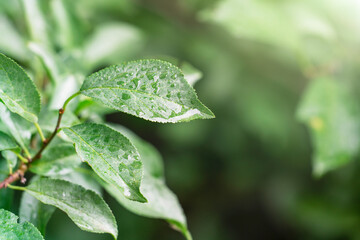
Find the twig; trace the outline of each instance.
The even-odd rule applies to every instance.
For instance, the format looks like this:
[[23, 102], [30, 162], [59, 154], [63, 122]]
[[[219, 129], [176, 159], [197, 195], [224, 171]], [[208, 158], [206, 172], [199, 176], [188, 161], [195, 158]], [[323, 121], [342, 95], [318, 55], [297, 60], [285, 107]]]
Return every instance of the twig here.
[[6, 179], [1, 182], [0, 183], [0, 189], [5, 188], [10, 184], [20, 179], [21, 183], [25, 184], [26, 180], [24, 177], [25, 174], [29, 168], [30, 164], [35, 161], [41, 158], [42, 153], [45, 149], [50, 143], [56, 135], [60, 127], [62, 117], [65, 111], [68, 104], [72, 99], [80, 94], [79, 91], [68, 98], [65, 102], [63, 106], [59, 111], [59, 114], [56, 126], [53, 132], [49, 138], [48, 139], [44, 139], [43, 142], [42, 146], [33, 158], [29, 157], [27, 158], [28, 162], [27, 163], [23, 162], [22, 162], [17, 170], [13, 173], [9, 175]]

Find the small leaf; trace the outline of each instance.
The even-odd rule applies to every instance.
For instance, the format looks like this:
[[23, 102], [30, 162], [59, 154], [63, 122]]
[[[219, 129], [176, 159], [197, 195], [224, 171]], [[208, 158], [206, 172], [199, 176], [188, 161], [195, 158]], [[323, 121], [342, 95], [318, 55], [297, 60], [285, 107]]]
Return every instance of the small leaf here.
[[140, 192], [139, 189], [142, 176], [142, 163], [136, 149], [127, 138], [118, 132], [110, 128], [103, 125], [90, 123], [86, 123], [63, 129], [64, 133], [74, 142], [76, 151], [82, 160], [88, 162], [93, 169], [103, 180], [112, 185], [123, 193], [129, 199], [142, 202], [147, 201]]
[[0, 98], [7, 107], [11, 111], [18, 114], [23, 117], [27, 120], [31, 122], [37, 122], [40, 109], [40, 96], [38, 91], [32, 81], [25, 72], [19, 65], [9, 58], [2, 54], [0, 54]]
[[79, 166], [81, 162], [74, 149], [71, 144], [60, 144], [56, 145], [53, 145], [45, 150], [41, 158], [37, 161], [31, 164], [30, 169], [33, 172], [39, 175], [46, 176], [51, 176], [64, 175], [70, 173], [75, 168]]
[[[1, 152], [1, 154], [6, 160], [8, 167], [10, 173], [13, 169], [14, 169], [17, 164], [17, 159], [18, 161], [16, 154], [14, 152], [10, 151], [5, 151]], [[14, 150], [19, 152], [20, 149], [19, 148], [17, 149]]]
[[201, 79], [203, 75], [201, 71], [200, 71], [190, 64], [186, 62], [185, 62], [181, 64], [181, 69], [184, 74], [184, 76], [188, 83], [192, 86], [193, 86]]
[[32, 224], [27, 222], [19, 224], [18, 221], [18, 217], [12, 213], [3, 209], [0, 209], [0, 239], [9, 240], [43, 240], [43, 238], [38, 230]]
[[109, 67], [98, 72], [86, 78], [81, 89], [81, 93], [98, 101], [113, 109], [124, 112], [149, 120], [163, 123], [189, 121], [195, 119], [206, 119], [214, 117], [213, 113], [199, 101], [193, 88], [188, 84], [180, 70], [169, 63], [158, 60], [142, 60]]
[[12, 23], [9, 18], [2, 14], [0, 16], [0, 31], [2, 35], [7, 37], [0, 38], [0, 48], [2, 52], [18, 59], [24, 60], [28, 58], [28, 53], [23, 36], [18, 32], [16, 28]]
[[116, 221], [109, 207], [101, 197], [93, 191], [87, 190], [81, 186], [73, 184], [69, 182], [57, 179], [39, 178], [39, 179], [30, 184], [26, 189], [27, 192], [42, 202], [56, 207], [67, 213], [67, 214], [74, 222], [78, 226], [83, 230], [98, 233], [111, 233], [116, 239], [117, 235], [117, 226]]
[[360, 120], [359, 106], [356, 101], [351, 95], [349, 89], [338, 81], [333, 79], [321, 78], [312, 81], [307, 89], [298, 109], [297, 115], [299, 120], [307, 124], [311, 132], [315, 151], [313, 162], [314, 174], [320, 176], [328, 171], [339, 167], [347, 163], [354, 158], [359, 151], [360, 143], [359, 133], [360, 129], [359, 118]]
[[2, 122], [6, 127], [7, 128], [2, 130], [6, 130], [8, 134], [13, 136], [14, 138], [21, 147], [21, 148], [25, 148], [28, 144], [30, 140], [31, 134], [31, 128], [33, 128], [32, 124], [19, 116], [19, 115], [15, 114], [11, 112], [6, 108], [4, 104], [0, 103], [0, 122]]
[[0, 132], [0, 151], [9, 150], [21, 151], [18, 145], [16, 143], [11, 137], [6, 134], [2, 132]]
[[111, 63], [124, 61], [125, 57], [132, 56], [141, 49], [144, 44], [143, 39], [143, 35], [140, 29], [125, 23], [113, 22], [115, 23], [108, 23], [104, 25], [97, 27], [92, 35], [88, 39], [85, 43], [83, 53], [84, 51], [84, 62], [88, 65], [90, 69], [97, 66], [111, 64]]
[[43, 2], [39, 0], [23, 0], [21, 1], [24, 7], [24, 9], [26, 20], [28, 30], [31, 36], [32, 40], [40, 43], [46, 46], [49, 46], [50, 44], [49, 34], [48, 29], [49, 24], [44, 15], [45, 11], [43, 8], [44, 6]]
[[164, 180], [162, 158], [156, 149], [150, 144], [138, 137], [134, 133], [118, 125], [113, 128], [118, 129], [128, 137], [139, 151], [141, 158], [143, 161], [145, 171], [142, 183], [140, 189], [148, 201], [147, 203], [140, 203], [127, 199], [115, 188], [109, 184], [103, 183], [106, 190], [122, 205], [130, 211], [143, 216], [155, 218], [165, 219], [174, 226], [176, 226], [176, 229], [183, 233], [187, 239], [192, 239], [189, 231], [187, 227], [186, 219], [180, 204], [176, 196], [166, 185]]
[[[20, 206], [19, 210], [20, 222], [24, 222], [27, 221], [31, 223], [44, 235], [45, 235], [46, 226], [51, 217], [56, 209], [56, 208], [50, 205], [43, 204], [43, 203], [38, 200], [28, 193], [27, 192], [23, 192], [21, 199]], [[34, 177], [36, 178], [32, 178], [31, 182], [32, 182], [38, 179], [38, 177]]]

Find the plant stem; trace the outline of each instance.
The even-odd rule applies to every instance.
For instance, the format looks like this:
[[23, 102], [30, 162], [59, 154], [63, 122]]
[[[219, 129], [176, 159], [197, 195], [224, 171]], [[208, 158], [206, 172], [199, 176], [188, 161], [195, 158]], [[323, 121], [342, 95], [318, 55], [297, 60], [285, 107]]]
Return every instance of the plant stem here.
[[29, 162], [28, 159], [25, 158], [15, 151], [12, 152], [24, 163], [28, 163]]
[[43, 133], [38, 123], [34, 123], [35, 126], [41, 138], [42, 142], [44, 142], [46, 138], [45, 138]]
[[77, 92], [75, 93], [68, 98], [65, 102], [62, 108], [64, 111], [65, 111], [68, 104], [72, 99], [81, 94], [79, 93], [81, 92]]
[[[18, 169], [12, 174], [9, 175], [6, 179], [1, 182], [0, 183], [0, 189], [8, 187], [10, 184], [20, 179], [23, 184], [27, 181], [24, 177], [24, 176], [28, 169], [30, 164], [35, 161], [41, 158], [42, 153], [54, 138], [59, 130], [62, 118], [62, 117], [69, 102], [74, 98], [80, 94], [80, 92], [77, 92], [68, 98], [61, 109], [59, 109], [59, 114], [56, 126], [53, 132], [49, 138], [48, 139], [44, 139], [43, 142], [42, 146], [33, 158], [29, 157], [26, 159], [24, 159], [28, 162], [22, 162]], [[19, 153], [19, 158], [23, 161], [23, 157], [20, 158], [21, 155]], [[27, 152], [28, 153], [28, 151], [24, 149], [25, 153]], [[15, 187], [19, 189], [22, 187]], [[13, 185], [11, 187], [15, 189]], [[27, 154], [28, 155], [30, 156], [30, 154]]]
[[12, 189], [17, 190], [25, 191], [25, 188], [23, 187], [11, 185], [9, 183], [8, 187]]

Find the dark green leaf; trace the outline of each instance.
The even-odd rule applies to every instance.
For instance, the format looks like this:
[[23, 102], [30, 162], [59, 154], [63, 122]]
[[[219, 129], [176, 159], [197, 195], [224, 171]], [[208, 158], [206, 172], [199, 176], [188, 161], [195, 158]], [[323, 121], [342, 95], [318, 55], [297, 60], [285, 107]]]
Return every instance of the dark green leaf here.
[[[13, 203], [13, 195], [14, 191], [10, 188], [0, 189], [0, 208], [8, 210], [10, 210]], [[4, 180], [8, 175], [9, 171], [5, 160], [0, 156], [0, 181]]]
[[19, 65], [9, 58], [2, 54], [0, 54], [0, 98], [9, 109], [11, 111], [16, 113], [20, 115], [26, 119], [31, 122], [37, 122], [40, 109], [40, 95], [32, 81], [25, 72]]
[[163, 123], [189, 121], [195, 119], [205, 119], [214, 117], [213, 113], [199, 101], [194, 90], [188, 83], [179, 69], [169, 63], [158, 60], [142, 60], [109, 67], [86, 78], [81, 89], [81, 93], [114, 109], [121, 111], [149, 120]]
[[83, 230], [91, 232], [102, 233], [111, 233], [116, 239], [117, 235], [117, 225], [114, 217], [110, 209], [103, 199], [99, 195], [92, 191], [86, 189], [79, 185], [76, 185], [66, 181], [56, 179], [42, 178], [38, 179], [25, 188], [27, 192], [42, 202], [56, 207], [67, 213], [67, 214], [74, 222], [78, 226]]
[[85, 123], [69, 128], [63, 129], [64, 133], [74, 142], [76, 150], [82, 160], [88, 162], [95, 172], [105, 181], [121, 191], [127, 198], [143, 202], [147, 200], [142, 195], [139, 190], [142, 174], [142, 164], [138, 152], [128, 139], [117, 131], [103, 125], [90, 123]]

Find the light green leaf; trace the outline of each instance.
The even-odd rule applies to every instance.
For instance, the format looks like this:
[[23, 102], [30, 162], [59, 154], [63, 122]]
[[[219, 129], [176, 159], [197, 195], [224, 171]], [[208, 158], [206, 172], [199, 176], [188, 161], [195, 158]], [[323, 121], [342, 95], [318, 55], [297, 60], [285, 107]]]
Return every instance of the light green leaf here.
[[18, 115], [11, 112], [6, 108], [4, 104], [0, 103], [0, 122], [2, 122], [6, 127], [7, 128], [2, 130], [7, 130], [6, 134], [12, 135], [19, 145], [24, 149], [29, 143], [33, 126], [32, 124], [24, 119]]
[[24, 60], [28, 58], [28, 53], [24, 40], [20, 34], [17, 31], [15, 27], [11, 22], [8, 17], [5, 16], [1, 14], [0, 17], [0, 31], [4, 37], [6, 35], [6, 39], [5, 37], [0, 38], [0, 46], [1, 52], [8, 54], [13, 57]]
[[103, 180], [112, 185], [124, 194], [128, 198], [136, 201], [145, 202], [146, 200], [142, 195], [139, 190], [142, 174], [142, 164], [138, 152], [128, 139], [118, 132], [106, 126], [99, 124], [86, 123], [63, 129], [64, 133], [74, 142], [76, 151], [82, 160], [88, 162], [92, 168]]
[[[26, 192], [23, 192], [21, 199], [20, 206], [19, 210], [20, 222], [24, 222], [27, 221], [31, 223], [45, 236], [46, 226], [52, 215], [56, 209], [54, 206], [44, 204]], [[38, 180], [38, 177], [34, 177], [36, 178], [32, 178], [31, 182]]]
[[12, 213], [3, 209], [0, 209], [0, 239], [5, 240], [43, 240], [43, 238], [40, 233], [32, 224], [27, 222], [19, 224], [18, 221], [18, 217]]
[[32, 81], [25, 72], [19, 65], [9, 58], [2, 54], [0, 54], [0, 98], [9, 109], [11, 111], [18, 114], [26, 119], [31, 122], [37, 122], [40, 109], [40, 95]]
[[79, 166], [81, 162], [74, 149], [71, 144], [60, 144], [56, 145], [53, 145], [45, 150], [41, 157], [42, 158], [31, 164], [30, 169], [33, 172], [39, 175], [46, 176], [51, 176], [64, 175], [70, 173], [75, 168]]
[[64, 70], [64, 67], [62, 62], [58, 60], [58, 59], [57, 55], [48, 48], [38, 43], [34, 42], [30, 42], [29, 44], [28, 42], [28, 47], [41, 61], [49, 75], [51, 80], [56, 83], [59, 83], [61, 78], [61, 73], [66, 70]]
[[39, 179], [30, 184], [26, 189], [27, 192], [42, 202], [56, 207], [67, 213], [67, 214], [74, 222], [78, 226], [83, 230], [91, 232], [102, 233], [111, 233], [116, 239], [117, 235], [117, 226], [116, 221], [110, 209], [103, 199], [99, 195], [92, 191], [86, 189], [81, 186], [73, 184], [69, 182], [57, 179], [39, 178]]
[[79, 15], [76, 11], [76, 3], [72, 1], [62, 0], [52, 0], [51, 3], [51, 9], [55, 20], [56, 32], [56, 40], [58, 41], [59, 45], [66, 49], [71, 49], [83, 41], [83, 27], [80, 23], [77, 17]]
[[[1, 154], [6, 160], [8, 166], [9, 172], [13, 172], [12, 171], [15, 167], [17, 164], [17, 159], [18, 161], [17, 157], [18, 158], [14, 152], [10, 151], [5, 151], [1, 152]], [[15, 151], [19, 151], [21, 149], [17, 148], [19, 149], [15, 149]]]
[[194, 86], [203, 76], [202, 72], [200, 71], [190, 64], [186, 62], [185, 62], [181, 64], [181, 69], [184, 74], [184, 76], [188, 83], [192, 86]]
[[349, 89], [342, 83], [333, 79], [323, 78], [319, 78], [311, 81], [300, 104], [297, 114], [300, 121], [307, 124], [311, 132], [315, 152], [313, 158], [314, 175], [320, 176], [328, 171], [344, 165], [354, 158], [359, 151], [360, 141], [359, 133], [360, 129], [359, 121], [360, 117], [359, 110], [359, 106], [356, 101], [351, 95]]
[[176, 227], [176, 229], [183, 233], [187, 239], [191, 239], [191, 235], [187, 227], [186, 218], [179, 202], [175, 195], [166, 185], [164, 179], [162, 158], [156, 149], [150, 144], [138, 137], [133, 133], [123, 127], [116, 125], [112, 126], [128, 137], [134, 145], [139, 151], [142, 160], [144, 165], [144, 177], [140, 189], [141, 191], [148, 201], [147, 203], [139, 203], [125, 198], [121, 192], [109, 184], [103, 183], [106, 190], [121, 204], [130, 211], [143, 216], [154, 218], [158, 218], [167, 220], [171, 224]]
[[0, 132], [0, 151], [8, 150], [12, 150], [19, 151], [20, 149], [18, 145], [16, 143], [11, 137], [6, 134], [2, 132]]
[[27, 25], [31, 38], [33, 41], [38, 42], [46, 46], [50, 46], [50, 43], [48, 29], [48, 21], [44, 16], [44, 11], [42, 3], [42, 1], [38, 0], [22, 0], [22, 3], [24, 7], [24, 9], [26, 20]]
[[109, 67], [98, 72], [86, 78], [81, 89], [81, 93], [94, 99], [102, 103], [111, 108], [124, 112], [149, 120], [163, 123], [189, 121], [195, 119], [205, 119], [214, 117], [213, 113], [199, 101], [193, 88], [188, 84], [180, 70], [169, 63], [158, 60], [142, 60]]
[[85, 44], [84, 50], [84, 62], [86, 62], [90, 69], [99, 65], [106, 65], [111, 63], [124, 61], [125, 57], [134, 55], [143, 45], [143, 39], [144, 37], [142, 33], [139, 29], [135, 27], [124, 23], [117, 23], [107, 23], [106, 25], [102, 25], [97, 28], [93, 34]]

